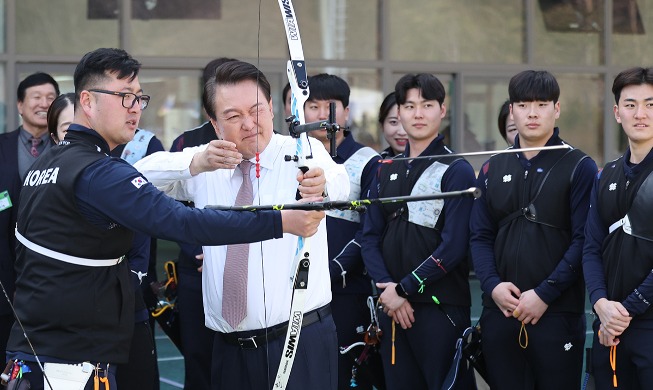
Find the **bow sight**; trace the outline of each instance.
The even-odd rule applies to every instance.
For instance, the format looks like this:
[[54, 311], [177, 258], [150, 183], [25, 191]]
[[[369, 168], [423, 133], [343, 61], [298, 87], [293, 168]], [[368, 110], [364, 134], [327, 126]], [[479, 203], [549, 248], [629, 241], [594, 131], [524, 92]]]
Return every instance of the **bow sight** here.
[[[311, 131], [322, 130], [327, 130], [327, 137], [330, 142], [330, 153], [332, 157], [337, 157], [335, 133], [340, 130], [340, 126], [336, 122], [336, 113], [335, 102], [330, 102], [329, 107], [329, 117], [327, 121], [319, 121], [305, 124], [301, 124], [294, 114], [286, 119], [286, 122], [289, 123], [289, 135], [295, 138], [299, 138], [302, 133], [307, 133]], [[283, 158], [287, 161], [298, 161], [298, 155], [292, 156], [287, 155]], [[311, 154], [305, 158], [312, 158], [312, 152]]]

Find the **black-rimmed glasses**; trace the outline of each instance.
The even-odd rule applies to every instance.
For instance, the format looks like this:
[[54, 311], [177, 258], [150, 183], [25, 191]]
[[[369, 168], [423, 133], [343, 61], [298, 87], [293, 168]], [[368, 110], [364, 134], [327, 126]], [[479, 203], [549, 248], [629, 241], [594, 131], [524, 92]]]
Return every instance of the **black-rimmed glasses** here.
[[145, 110], [147, 107], [151, 98], [149, 95], [138, 95], [131, 93], [126, 93], [106, 90], [100, 89], [89, 89], [90, 92], [94, 92], [112, 95], [118, 96], [122, 97], [122, 105], [124, 108], [131, 109], [137, 101], [139, 102], [141, 110]]

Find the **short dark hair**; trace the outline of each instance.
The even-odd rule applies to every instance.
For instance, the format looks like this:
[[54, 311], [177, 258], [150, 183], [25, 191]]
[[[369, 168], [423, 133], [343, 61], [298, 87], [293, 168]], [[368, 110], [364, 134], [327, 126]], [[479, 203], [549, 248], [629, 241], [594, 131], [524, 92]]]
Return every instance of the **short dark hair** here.
[[256, 83], [263, 93], [268, 102], [271, 100], [271, 87], [265, 75], [255, 66], [247, 62], [235, 60], [223, 63], [216, 70], [215, 77], [205, 84], [202, 97], [202, 101], [204, 109], [211, 119], [216, 120], [215, 105], [215, 96], [216, 88], [221, 85], [231, 85], [246, 81], [252, 81]]
[[443, 85], [437, 77], [431, 74], [425, 73], [418, 74], [406, 74], [396, 83], [395, 90], [396, 99], [398, 105], [402, 105], [406, 102], [407, 94], [410, 89], [418, 89], [424, 99], [431, 100], [437, 100], [441, 107], [443, 103], [446, 95], [445, 90]]
[[510, 103], [520, 102], [547, 101], [552, 101], [557, 104], [560, 94], [560, 89], [556, 79], [552, 74], [547, 71], [526, 70], [517, 74], [511, 78], [508, 89]]
[[340, 101], [345, 108], [349, 106], [350, 92], [350, 88], [346, 81], [335, 75], [323, 73], [308, 77], [308, 81], [310, 93], [308, 100], [333, 100]]
[[53, 77], [46, 73], [42, 72], [37, 72], [28, 76], [23, 80], [19, 84], [17, 90], [17, 102], [23, 102], [26, 94], [26, 90], [31, 87], [38, 86], [46, 84], [53, 84], [57, 97], [60, 93], [59, 86]]
[[618, 104], [623, 88], [632, 85], [639, 85], [646, 84], [653, 85], [653, 68], [634, 67], [625, 70], [621, 72], [615, 77], [612, 88], [616, 104]]
[[202, 85], [204, 85], [210, 80], [215, 78], [215, 74], [218, 67], [224, 63], [234, 61], [238, 61], [238, 59], [225, 57], [220, 57], [211, 61], [203, 68], [202, 81]]
[[380, 106], [378, 117], [378, 121], [382, 126], [391, 109], [397, 104], [395, 92], [391, 92], [385, 97]]
[[133, 58], [125, 51], [121, 49], [109, 48], [99, 48], [84, 55], [77, 65], [74, 74], [74, 85], [77, 100], [82, 90], [100, 86], [100, 84], [109, 78], [109, 73], [117, 73], [117, 78], [122, 80], [128, 78], [130, 82], [135, 79], [138, 75], [141, 65], [138, 61]]
[[75, 93], [67, 93], [58, 96], [52, 103], [49, 108], [47, 114], [47, 121], [48, 129], [51, 135], [58, 139], [57, 132], [57, 127], [60, 114], [65, 109], [70, 105], [74, 106], [75, 102]]
[[499, 131], [503, 139], [506, 139], [506, 125], [507, 119], [510, 113], [510, 101], [506, 100], [502, 105], [499, 112], [498, 119], [498, 123], [497, 121]]
[[[239, 61], [234, 58], [220, 57], [211, 61], [204, 67], [202, 77], [202, 89], [203, 93], [211, 93], [210, 99], [214, 101], [215, 95], [215, 75], [218, 67], [226, 62]], [[207, 85], [210, 83], [211, 84], [207, 89]]]

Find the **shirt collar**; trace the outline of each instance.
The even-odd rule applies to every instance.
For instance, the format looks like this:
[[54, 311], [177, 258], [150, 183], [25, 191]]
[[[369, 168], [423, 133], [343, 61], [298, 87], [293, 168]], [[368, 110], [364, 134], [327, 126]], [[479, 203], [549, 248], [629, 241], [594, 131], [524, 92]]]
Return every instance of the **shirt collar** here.
[[[19, 136], [22, 142], [26, 144], [31, 144], [31, 138], [33, 138], [33, 135], [26, 130], [25, 130], [23, 126], [21, 125], [20, 127]], [[43, 140], [43, 144], [46, 144], [50, 136], [49, 137], [49, 132], [47, 132], [42, 135], [43, 136], [37, 137]]]
[[[78, 124], [73, 123], [69, 126], [68, 130], [69, 134], [72, 131], [71, 136], [74, 136], [76, 133], [80, 135], [84, 134], [91, 137], [83, 137], [87, 139], [91, 138], [90, 141], [95, 143], [101, 150], [103, 152], [108, 155], [110, 154], [110, 150], [108, 144], [101, 136], [101, 135], [94, 130]], [[69, 138], [67, 134], [65, 138]]]

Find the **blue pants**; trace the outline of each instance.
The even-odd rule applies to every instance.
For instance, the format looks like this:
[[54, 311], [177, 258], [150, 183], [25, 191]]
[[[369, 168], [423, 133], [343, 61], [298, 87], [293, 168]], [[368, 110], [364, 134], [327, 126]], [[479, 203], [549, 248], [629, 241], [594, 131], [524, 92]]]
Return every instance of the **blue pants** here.
[[[489, 376], [489, 385], [496, 390], [532, 389], [543, 390], [578, 390], [581, 383], [585, 336], [585, 314], [547, 313], [534, 325], [526, 325], [525, 330], [528, 336], [528, 343], [525, 349], [520, 346], [519, 341], [521, 323], [513, 317], [506, 318], [497, 308], [484, 308], [481, 317], [482, 345]], [[522, 333], [522, 344], [525, 344], [525, 334]]]
[[178, 288], [177, 305], [179, 312], [180, 331], [183, 349], [185, 373], [184, 390], [210, 390], [212, 347], [215, 332], [205, 326], [205, 322], [202, 295], [202, 275], [194, 269], [178, 267]]
[[[216, 333], [213, 350], [211, 389], [216, 390], [252, 390], [271, 389], [274, 382], [282, 353], [285, 335], [269, 341], [267, 347], [263, 345], [255, 349], [242, 349], [238, 346], [226, 343], [221, 333]], [[337, 390], [337, 337], [334, 323], [331, 314], [321, 320], [302, 328], [294, 362], [288, 384], [287, 390], [309, 389], [314, 390]]]
[[[470, 326], [470, 308], [464, 307], [443, 305], [441, 310], [433, 303], [411, 303], [414, 310], [415, 321], [410, 329], [403, 330], [399, 324], [395, 324], [395, 365], [391, 364], [392, 350], [392, 319], [380, 310], [379, 319], [383, 333], [381, 340], [381, 354], [383, 362], [387, 390], [401, 390], [405, 389], [418, 390], [424, 389], [433, 390], [440, 390], [453, 361], [457, 339], [461, 336], [464, 329]], [[465, 368], [463, 362], [460, 373], [460, 379], [457, 383], [456, 389], [475, 389], [472, 370]], [[446, 314], [453, 320], [456, 326], [452, 324]]]
[[618, 389], [639, 390], [650, 389], [653, 384], [653, 329], [643, 328], [636, 328], [637, 324], [633, 322], [619, 338], [620, 342], [616, 349], [616, 371], [618, 387], [613, 387], [613, 372], [609, 359], [609, 347], [600, 345], [596, 332], [599, 326], [598, 318], [593, 324], [594, 332], [592, 354], [592, 367], [595, 380], [595, 386], [597, 390], [613, 390]]
[[149, 321], [135, 323], [134, 331], [130, 348], [129, 363], [118, 365], [116, 378], [118, 386], [120, 390], [153, 390], [159, 388], [159, 384], [156, 349], [155, 344]]

